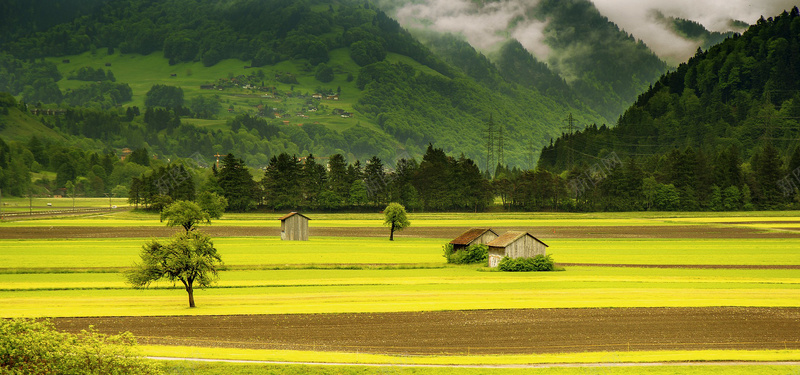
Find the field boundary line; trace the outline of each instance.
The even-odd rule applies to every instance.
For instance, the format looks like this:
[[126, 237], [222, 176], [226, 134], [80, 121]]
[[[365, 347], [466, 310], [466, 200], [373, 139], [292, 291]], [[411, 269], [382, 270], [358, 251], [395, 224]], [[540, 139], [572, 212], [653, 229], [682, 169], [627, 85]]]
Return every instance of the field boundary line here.
[[392, 363], [383, 364], [377, 363], [318, 362], [269, 361], [263, 360], [243, 360], [175, 357], [146, 356], [147, 359], [165, 361], [214, 362], [248, 364], [297, 365], [320, 366], [329, 366], [333, 367], [342, 366], [389, 367], [399, 367], [410, 368], [414, 367], [435, 368], [493, 368], [498, 369], [507, 368], [511, 369], [518, 368], [574, 368], [595, 367], [599, 368], [608, 367], [679, 367], [702, 366], [800, 366], [800, 361], [771, 361], [767, 362], [747, 361], [710, 361], [694, 362], [690, 361], [676, 362], [613, 362], [579, 363], [503, 364], [414, 364]]

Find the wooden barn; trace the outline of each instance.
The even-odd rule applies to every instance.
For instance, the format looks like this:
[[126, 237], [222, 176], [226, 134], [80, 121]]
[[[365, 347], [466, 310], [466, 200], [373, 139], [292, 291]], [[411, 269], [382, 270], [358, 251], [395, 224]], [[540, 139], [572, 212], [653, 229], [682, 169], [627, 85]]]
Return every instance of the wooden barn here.
[[281, 222], [281, 239], [283, 240], [308, 241], [308, 224], [310, 218], [297, 212], [292, 212], [280, 218]]
[[491, 229], [485, 228], [474, 228], [465, 232], [450, 242], [453, 246], [453, 250], [456, 251], [464, 249], [473, 244], [487, 244], [498, 237], [498, 234]]
[[518, 231], [509, 231], [500, 236], [488, 243], [488, 259], [489, 267], [497, 267], [504, 257], [518, 258], [523, 257], [534, 257], [537, 255], [545, 255], [546, 251], [547, 245], [529, 233]]

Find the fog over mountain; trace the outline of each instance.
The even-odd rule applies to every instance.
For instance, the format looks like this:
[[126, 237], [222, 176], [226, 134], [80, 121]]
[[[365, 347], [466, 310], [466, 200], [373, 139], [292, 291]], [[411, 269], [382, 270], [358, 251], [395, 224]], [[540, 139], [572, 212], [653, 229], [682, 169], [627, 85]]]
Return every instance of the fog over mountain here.
[[[473, 46], [487, 52], [497, 49], [501, 43], [509, 38], [517, 38], [527, 50], [543, 61], [551, 60], [554, 51], [546, 42], [548, 20], [535, 13], [539, 0], [501, 0], [497, 1], [437, 0], [393, 1], [385, 0], [380, 5], [396, 17], [404, 26], [413, 30], [429, 30], [463, 35]], [[726, 32], [730, 31], [743, 32], [746, 24], [755, 23], [762, 15], [768, 17], [790, 9], [795, 5], [795, 0], [762, 0], [758, 1], [736, 0], [671, 0], [591, 0], [602, 15], [636, 38], [646, 43], [658, 56], [674, 66], [693, 55], [700, 43], [677, 35], [667, 24], [659, 21], [659, 15], [690, 20], [700, 23], [710, 31]], [[590, 0], [567, 0], [571, 3]]]
[[687, 40], [670, 31], [663, 23], [657, 22], [657, 14], [660, 13], [668, 17], [682, 18], [700, 23], [711, 31], [723, 32], [730, 31], [741, 32], [745, 29], [737, 25], [735, 21], [740, 21], [749, 24], [755, 23], [762, 15], [766, 18], [790, 9], [798, 3], [794, 0], [761, 0], [757, 1], [741, 0], [673, 0], [669, 1], [659, 0], [591, 0], [602, 14], [621, 28], [642, 40], [663, 59], [672, 64], [683, 62], [695, 53], [699, 42]]

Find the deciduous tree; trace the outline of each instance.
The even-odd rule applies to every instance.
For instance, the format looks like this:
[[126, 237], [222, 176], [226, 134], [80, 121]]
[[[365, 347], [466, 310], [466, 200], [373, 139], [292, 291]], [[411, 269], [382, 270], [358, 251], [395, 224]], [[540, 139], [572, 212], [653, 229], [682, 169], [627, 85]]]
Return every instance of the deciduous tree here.
[[201, 208], [197, 203], [189, 201], [176, 201], [165, 208], [161, 213], [161, 219], [163, 222], [166, 218], [168, 227], [180, 226], [184, 228], [186, 232], [193, 231], [198, 223], [210, 223], [210, 217], [209, 213]]
[[165, 279], [174, 283], [179, 280], [183, 285], [188, 295], [190, 308], [196, 307], [193, 293], [195, 287], [208, 287], [218, 278], [218, 268], [222, 265], [222, 261], [209, 236], [197, 231], [187, 231], [176, 235], [171, 242], [163, 244], [156, 240], [152, 240], [145, 244], [140, 255], [141, 263], [135, 265], [135, 268], [127, 272], [127, 280], [135, 288], [147, 287], [154, 281]]
[[399, 231], [411, 225], [407, 217], [405, 207], [398, 203], [393, 202], [388, 205], [384, 210], [385, 221], [384, 225], [390, 226], [390, 241], [393, 241], [393, 236], [395, 231]]

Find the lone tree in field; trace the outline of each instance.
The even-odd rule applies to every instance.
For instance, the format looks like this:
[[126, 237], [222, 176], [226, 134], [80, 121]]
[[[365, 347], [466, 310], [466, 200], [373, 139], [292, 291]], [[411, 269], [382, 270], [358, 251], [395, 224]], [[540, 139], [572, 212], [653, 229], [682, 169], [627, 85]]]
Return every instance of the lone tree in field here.
[[218, 267], [222, 265], [222, 260], [212, 242], [210, 237], [205, 234], [194, 230], [197, 223], [210, 223], [210, 214], [195, 203], [187, 201], [178, 201], [171, 204], [162, 211], [161, 220], [167, 219], [167, 226], [182, 226], [186, 231], [175, 235], [169, 243], [163, 244], [156, 240], [152, 240], [145, 244], [140, 255], [142, 261], [134, 266], [126, 275], [128, 282], [135, 288], [148, 287], [152, 282], [165, 279], [175, 283], [179, 281], [183, 284], [189, 299], [189, 307], [195, 307], [193, 292], [195, 286], [202, 288], [209, 286], [215, 281], [218, 275]]
[[174, 283], [180, 280], [188, 294], [190, 308], [195, 307], [193, 292], [195, 286], [202, 288], [210, 285], [218, 278], [218, 267], [222, 265], [222, 261], [209, 236], [197, 231], [188, 231], [176, 235], [172, 241], [166, 244], [153, 240], [145, 244], [140, 255], [142, 262], [135, 265], [135, 268], [127, 273], [128, 282], [135, 288], [148, 287], [152, 282], [165, 279]]
[[398, 203], [390, 203], [384, 210], [385, 220], [384, 224], [391, 227], [390, 236], [390, 241], [393, 241], [393, 237], [395, 230], [399, 231], [411, 225], [406, 216], [406, 211], [404, 206]]
[[177, 201], [164, 208], [161, 214], [161, 221], [167, 220], [167, 227], [182, 226], [186, 232], [193, 231], [198, 223], [210, 223], [210, 216], [208, 212], [200, 207], [198, 204], [190, 201]]

